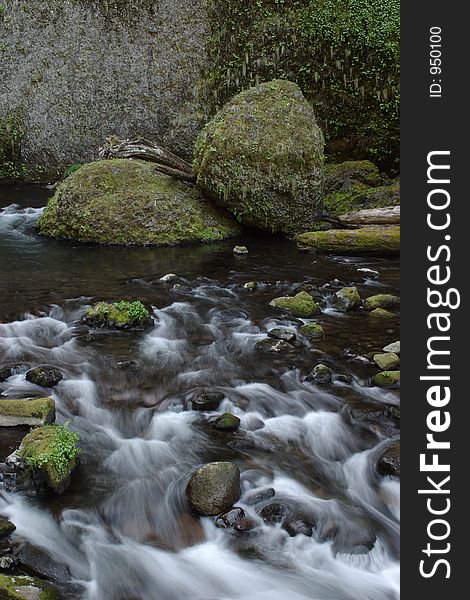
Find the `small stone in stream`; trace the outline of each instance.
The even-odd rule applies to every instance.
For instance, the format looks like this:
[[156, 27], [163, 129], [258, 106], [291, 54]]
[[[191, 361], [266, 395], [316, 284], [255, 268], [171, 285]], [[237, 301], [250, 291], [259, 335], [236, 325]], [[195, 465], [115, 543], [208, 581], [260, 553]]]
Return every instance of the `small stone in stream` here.
[[202, 466], [193, 473], [186, 487], [186, 494], [189, 505], [194, 513], [201, 516], [216, 516], [228, 510], [236, 503], [240, 496], [240, 472], [237, 466], [228, 462], [214, 462]]
[[396, 317], [397, 316], [393, 313], [387, 310], [380, 308], [375, 308], [377, 309], [373, 309], [370, 313], [370, 316], [377, 318], [386, 319], [391, 319]]
[[7, 367], [0, 370], [0, 382], [4, 382], [6, 380], [11, 376], [12, 376], [12, 371], [11, 367]]
[[225, 397], [223, 393], [219, 392], [199, 392], [192, 397], [191, 402], [193, 410], [205, 411], [207, 412], [217, 410], [220, 404]]
[[160, 278], [159, 281], [164, 282], [170, 282], [176, 280], [178, 277], [179, 276], [173, 273], [168, 273]]
[[16, 527], [12, 522], [6, 519], [4, 519], [0, 517], [0, 540], [4, 539], [8, 537], [15, 531]]
[[334, 303], [335, 307], [338, 311], [345, 312], [350, 311], [357, 308], [361, 305], [361, 298], [358, 291], [356, 287], [345, 287], [335, 293]]
[[385, 414], [385, 409], [383, 405], [365, 401], [363, 402], [357, 402], [349, 407], [349, 413], [354, 422], [375, 422], [379, 420]]
[[311, 322], [300, 327], [299, 331], [302, 335], [311, 340], [316, 340], [321, 339], [325, 336], [325, 332], [322, 326], [315, 322]]
[[311, 537], [313, 533], [313, 527], [300, 520], [296, 520], [294, 521], [290, 521], [286, 523], [284, 527], [290, 537], [294, 537], [300, 534], [304, 535], [308, 537]]
[[49, 388], [56, 386], [63, 378], [62, 372], [56, 368], [44, 366], [40, 366], [35, 368], [28, 370], [26, 374], [26, 380], [31, 383], [35, 384], [42, 387]]
[[312, 381], [319, 384], [326, 384], [331, 382], [332, 376], [332, 372], [330, 368], [325, 365], [320, 363], [320, 364], [316, 365], [311, 374], [306, 377], [307, 381]]
[[259, 511], [259, 514], [265, 523], [279, 523], [284, 520], [287, 514], [286, 508], [283, 504], [277, 503], [272, 503], [265, 506]]
[[177, 283], [172, 286], [170, 290], [171, 292], [180, 293], [189, 293], [193, 290], [190, 286]]
[[256, 344], [256, 348], [263, 351], [275, 354], [279, 354], [287, 352], [290, 352], [294, 349], [292, 345], [287, 342], [283, 340], [278, 340], [271, 338], [266, 339], [262, 340]]
[[384, 347], [383, 350], [385, 352], [390, 352], [394, 353], [397, 355], [401, 354], [400, 353], [400, 341], [396, 341]]
[[15, 565], [15, 560], [13, 556], [9, 555], [5, 555], [0, 557], [0, 569], [7, 570], [12, 569]]
[[290, 330], [286, 328], [282, 327], [278, 327], [273, 329], [268, 332], [268, 336], [275, 339], [285, 341], [291, 344], [296, 341], [296, 334]]
[[369, 311], [378, 308], [385, 309], [394, 308], [398, 308], [400, 305], [400, 299], [398, 296], [390, 294], [376, 294], [365, 299], [363, 304], [365, 309]]
[[240, 425], [240, 418], [230, 413], [224, 413], [215, 420], [213, 424], [214, 428], [221, 431], [234, 431], [238, 429]]
[[241, 519], [245, 517], [245, 512], [242, 508], [238, 507], [233, 507], [228, 511], [218, 516], [215, 522], [216, 526], [220, 528], [230, 528], [234, 526]]
[[373, 382], [376, 386], [389, 389], [395, 389], [400, 387], [400, 371], [384, 371], [377, 374], [373, 378]]
[[302, 291], [294, 296], [288, 296], [275, 298], [270, 302], [270, 306], [287, 310], [295, 316], [308, 318], [313, 314], [321, 312], [321, 309], [319, 303], [315, 301], [311, 295], [308, 292]]
[[385, 371], [389, 371], [394, 369], [399, 365], [400, 361], [399, 356], [392, 352], [387, 352], [385, 353], [381, 353], [373, 355], [373, 360], [379, 368]]
[[246, 246], [238, 246], [238, 245], [233, 248], [233, 253], [236, 255], [247, 255], [249, 254], [248, 250]]
[[400, 408], [392, 405], [387, 408], [387, 413], [389, 417], [393, 419], [400, 420]]
[[236, 522], [234, 526], [234, 530], [238, 532], [243, 533], [248, 532], [254, 529], [257, 525], [256, 521], [254, 519], [247, 517], [245, 517]]
[[377, 471], [382, 475], [387, 475], [400, 476], [400, 442], [395, 442], [384, 450], [379, 457], [377, 463]]
[[275, 496], [275, 488], [262, 488], [264, 489], [259, 489], [248, 492], [243, 498], [244, 503], [250, 506], [255, 505], [268, 500]]
[[352, 377], [346, 374], [338, 374], [333, 376], [333, 381], [342, 383], [349, 384], [352, 382]]
[[246, 282], [243, 287], [248, 290], [251, 291], [255, 289], [256, 289], [257, 285], [256, 282], [252, 281], [248, 282]]

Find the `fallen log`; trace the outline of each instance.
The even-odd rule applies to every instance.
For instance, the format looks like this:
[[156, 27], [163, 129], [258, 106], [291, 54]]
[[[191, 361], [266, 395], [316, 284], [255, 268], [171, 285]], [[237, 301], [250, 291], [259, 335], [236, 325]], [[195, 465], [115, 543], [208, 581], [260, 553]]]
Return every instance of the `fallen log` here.
[[366, 209], [355, 211], [338, 216], [338, 221], [344, 225], [392, 225], [400, 223], [400, 206], [392, 206], [388, 207]]
[[195, 181], [192, 171], [191, 165], [178, 156], [163, 148], [156, 143], [142, 138], [131, 140], [121, 140], [111, 137], [106, 139], [105, 145], [99, 149], [99, 158], [104, 159], [118, 158], [125, 159], [139, 159], [155, 163], [158, 170], [163, 173], [173, 177], [193, 182]]
[[325, 253], [348, 254], [359, 255], [371, 253], [384, 255], [395, 254], [399, 254], [400, 248], [400, 227], [395, 225], [393, 226], [376, 226], [364, 227], [357, 229], [334, 229], [323, 231], [307, 232], [297, 236], [297, 242], [299, 249], [304, 250]]

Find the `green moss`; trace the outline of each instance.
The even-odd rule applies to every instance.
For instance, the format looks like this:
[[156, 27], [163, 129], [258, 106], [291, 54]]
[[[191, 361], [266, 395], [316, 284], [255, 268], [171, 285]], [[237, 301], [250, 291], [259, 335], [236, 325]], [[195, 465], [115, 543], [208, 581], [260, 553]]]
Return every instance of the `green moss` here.
[[28, 464], [41, 470], [46, 474], [48, 484], [56, 491], [62, 490], [76, 465], [76, 460], [80, 451], [77, 444], [79, 440], [78, 433], [70, 431], [67, 425], [48, 425], [34, 430], [23, 439], [20, 449], [20, 455]]
[[22, 181], [27, 178], [28, 172], [22, 161], [21, 154], [22, 143], [24, 136], [24, 131], [20, 119], [17, 115], [12, 114], [3, 119], [0, 118], [0, 181], [4, 180], [9, 181]]
[[400, 383], [400, 371], [383, 371], [377, 374], [373, 377], [373, 381], [375, 385], [380, 387], [387, 388], [395, 388], [399, 387]]
[[400, 250], [400, 228], [393, 226], [391, 227], [368, 227], [352, 230], [333, 230], [303, 233], [297, 237], [298, 246], [302, 249], [310, 249], [320, 252], [346, 254], [361, 254], [365, 253], [390, 254], [398, 254]]
[[316, 123], [313, 112], [297, 85], [290, 82], [276, 80], [248, 89], [234, 97], [209, 123], [198, 137], [195, 147], [194, 169], [198, 185], [208, 193], [217, 203], [231, 211], [242, 223], [261, 229], [291, 234], [314, 224], [322, 213], [323, 136]]
[[271, 306], [288, 310], [291, 313], [296, 316], [308, 318], [313, 314], [321, 312], [320, 305], [316, 302], [314, 300], [312, 296], [306, 292], [302, 291], [292, 297], [281, 297], [273, 299], [270, 303]]
[[59, 593], [48, 583], [32, 577], [24, 576], [13, 576], [0, 574], [0, 598], [3, 600], [23, 600], [26, 598], [37, 596], [31, 596], [32, 590], [36, 589], [40, 591], [39, 600], [59, 600]]
[[346, 312], [355, 308], [359, 307], [361, 304], [361, 298], [358, 289], [353, 286], [351, 287], [345, 287], [338, 291], [335, 295], [335, 305], [336, 309], [342, 312]]
[[399, 205], [400, 201], [400, 186], [399, 182], [388, 185], [372, 188], [360, 182], [354, 182], [346, 189], [325, 194], [324, 201], [325, 212], [332, 216], [337, 216], [359, 210]]
[[241, 420], [236, 416], [230, 413], [225, 413], [220, 416], [214, 421], [214, 428], [219, 430], [226, 431], [234, 431], [239, 428]]
[[370, 316], [375, 317], [373, 318], [389, 319], [394, 318], [397, 316], [395, 314], [387, 310], [380, 308], [375, 308], [370, 312]]
[[385, 371], [389, 371], [395, 369], [399, 365], [400, 361], [399, 357], [395, 353], [391, 352], [385, 353], [379, 353], [374, 355], [373, 358], [374, 361], [379, 368]]
[[210, 101], [216, 108], [240, 90], [258, 82], [278, 78], [288, 79], [297, 82], [313, 106], [327, 140], [327, 152], [334, 160], [354, 157], [374, 159], [384, 169], [392, 170], [398, 168], [399, 152], [399, 66], [400, 0], [258, 0], [254, 2], [240, 2], [236, 0], [209, 0], [211, 34], [208, 44], [209, 68], [205, 73], [201, 88], [210, 90]]
[[377, 308], [386, 309], [391, 308], [395, 308], [400, 306], [400, 299], [398, 296], [390, 294], [377, 294], [364, 299], [364, 308], [367, 310], [372, 310]]
[[0, 540], [9, 536], [14, 532], [16, 528], [14, 524], [10, 521], [7, 520], [0, 517]]
[[308, 338], [313, 339], [320, 339], [325, 337], [325, 332], [322, 326], [315, 322], [311, 322], [302, 326], [301, 326], [299, 330], [301, 334]]
[[94, 243], [128, 245], [172, 245], [181, 243], [218, 241], [240, 233], [240, 228], [229, 215], [212, 206], [195, 187], [162, 174], [151, 163], [138, 160], [113, 159], [94, 162], [83, 166], [61, 183], [38, 221], [39, 234], [53, 237]]
[[65, 179], [81, 168], [84, 165], [80, 163], [76, 163], [71, 165], [64, 171], [62, 179]]
[[361, 161], [345, 161], [341, 163], [330, 163], [325, 166], [325, 190], [326, 194], [340, 190], [352, 182], [356, 181], [371, 187], [381, 186], [382, 180], [379, 169], [371, 162], [366, 160]]
[[129, 328], [142, 327], [149, 323], [149, 318], [150, 314], [147, 308], [139, 301], [129, 302], [123, 301], [112, 303], [100, 302], [87, 309], [84, 319], [87, 323], [95, 327], [124, 328]]
[[29, 399], [13, 400], [0, 400], [0, 424], [2, 417], [17, 417], [26, 421], [36, 419], [45, 423], [49, 423], [53, 421], [55, 417], [55, 402], [51, 397], [44, 398]]

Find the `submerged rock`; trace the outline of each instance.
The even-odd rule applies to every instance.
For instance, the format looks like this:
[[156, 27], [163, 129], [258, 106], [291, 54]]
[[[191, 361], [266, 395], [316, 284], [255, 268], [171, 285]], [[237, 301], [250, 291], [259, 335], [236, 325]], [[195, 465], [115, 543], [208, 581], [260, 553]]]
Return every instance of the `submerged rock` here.
[[384, 388], [394, 389], [400, 387], [400, 371], [384, 371], [377, 374], [373, 377], [373, 383], [377, 386]]
[[214, 428], [221, 431], [234, 431], [238, 429], [240, 425], [240, 418], [230, 413], [224, 413], [215, 420], [213, 424]]
[[228, 511], [218, 516], [215, 523], [217, 527], [222, 528], [231, 528], [240, 520], [245, 517], [245, 512], [242, 508], [238, 507], [233, 507]]
[[345, 287], [335, 293], [334, 303], [335, 307], [338, 311], [345, 312], [358, 308], [361, 304], [361, 298], [357, 288], [355, 287]]
[[311, 322], [300, 327], [299, 331], [302, 335], [311, 340], [315, 340], [322, 339], [326, 335], [324, 330], [322, 326], [315, 322]]
[[41, 398], [14, 400], [0, 400], [0, 427], [13, 427], [26, 425], [35, 427], [53, 423], [55, 420], [55, 402], [51, 397]]
[[274, 80], [243, 91], [226, 104], [200, 134], [195, 146], [194, 170], [198, 183], [217, 203], [231, 211], [243, 224], [272, 232], [291, 234], [308, 229], [320, 218], [322, 210], [323, 174], [323, 135], [317, 124], [311, 107], [296, 84], [283, 80]]
[[295, 520], [285, 523], [284, 527], [290, 537], [294, 537], [297, 535], [304, 535], [310, 538], [313, 534], [313, 527], [301, 520]]
[[205, 516], [216, 516], [231, 508], [240, 496], [240, 472], [237, 466], [228, 462], [213, 462], [205, 465], [196, 470], [191, 477], [186, 488], [186, 494], [189, 505], [192, 510], [196, 515]]
[[314, 231], [301, 234], [297, 236], [298, 245], [300, 249], [311, 250], [319, 252], [346, 254], [365, 254], [370, 253], [387, 255], [392, 254], [399, 254], [400, 250], [400, 228], [396, 226], [385, 227], [373, 226], [356, 229], [332, 229], [325, 231]]
[[0, 599], [5, 600], [60, 600], [60, 596], [57, 590], [49, 583], [29, 576], [5, 575], [0, 574]]
[[139, 301], [128, 302], [126, 301], [120, 301], [115, 303], [99, 302], [87, 309], [83, 319], [84, 322], [91, 327], [96, 328], [123, 329], [141, 329], [152, 324], [149, 310]]
[[16, 530], [16, 526], [10, 521], [1, 517], [0, 518], [0, 540], [7, 538]]
[[278, 523], [282, 522], [287, 515], [287, 509], [285, 505], [280, 503], [270, 503], [262, 508], [259, 512], [260, 517], [267, 523]]
[[262, 502], [266, 501], [275, 496], [275, 489], [270, 487], [270, 488], [255, 489], [247, 493], [243, 498], [243, 502], [248, 505], [255, 505]]
[[270, 302], [270, 306], [287, 310], [295, 316], [307, 318], [313, 314], [321, 312], [320, 306], [309, 293], [302, 291], [294, 296], [288, 296], [275, 298]]
[[396, 308], [400, 306], [400, 299], [398, 296], [390, 294], [376, 294], [365, 299], [363, 304], [365, 309], [370, 311], [377, 308], [388, 309], [392, 308]]
[[194, 395], [191, 399], [191, 405], [194, 411], [196, 410], [208, 412], [212, 411], [217, 410], [221, 402], [224, 400], [225, 396], [222, 392], [205, 392], [201, 391]]
[[234, 527], [235, 531], [239, 532], [240, 533], [246, 533], [256, 528], [257, 524], [255, 520], [249, 517], [244, 517], [235, 523]]
[[103, 244], [136, 245], [173, 245], [194, 242], [218, 241], [238, 234], [241, 229], [232, 216], [211, 204], [194, 186], [158, 172], [154, 164], [140, 160], [114, 159], [97, 161], [83, 166], [61, 183], [38, 221], [38, 230], [41, 235], [84, 242], [93, 242]]
[[378, 472], [382, 475], [387, 475], [400, 476], [400, 442], [398, 441], [392, 444], [385, 449], [378, 458], [376, 467]]
[[46, 366], [41, 366], [33, 368], [27, 371], [26, 376], [26, 380], [31, 383], [38, 385], [42, 387], [50, 388], [55, 386], [63, 379], [63, 375], [61, 371], [55, 368]]
[[389, 371], [394, 369], [395, 367], [399, 365], [400, 361], [399, 357], [395, 353], [391, 352], [384, 353], [380, 353], [373, 356], [373, 360], [379, 368], [385, 371]]

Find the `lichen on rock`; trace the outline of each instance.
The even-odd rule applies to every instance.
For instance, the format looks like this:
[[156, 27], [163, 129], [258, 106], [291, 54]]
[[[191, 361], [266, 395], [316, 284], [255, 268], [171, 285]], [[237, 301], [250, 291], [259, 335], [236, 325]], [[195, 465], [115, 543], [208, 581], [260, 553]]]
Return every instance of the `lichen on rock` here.
[[292, 315], [307, 318], [313, 314], [321, 312], [320, 306], [308, 292], [303, 291], [293, 296], [288, 296], [275, 298], [270, 303], [271, 306], [289, 311]]
[[126, 245], [174, 245], [186, 243], [219, 241], [240, 233], [240, 227], [229, 214], [214, 206], [192, 185], [158, 172], [154, 164], [139, 160], [114, 159], [98, 161], [84, 165], [61, 183], [38, 221], [38, 230], [41, 235], [63, 239], [92, 243]]
[[194, 170], [198, 184], [220, 205], [232, 212], [243, 224], [260, 229], [290, 235], [312, 227], [322, 214], [323, 173], [323, 135], [316, 122], [313, 110], [296, 84], [287, 81], [275, 80], [245, 90], [228, 102], [207, 125], [198, 137], [195, 148]]

